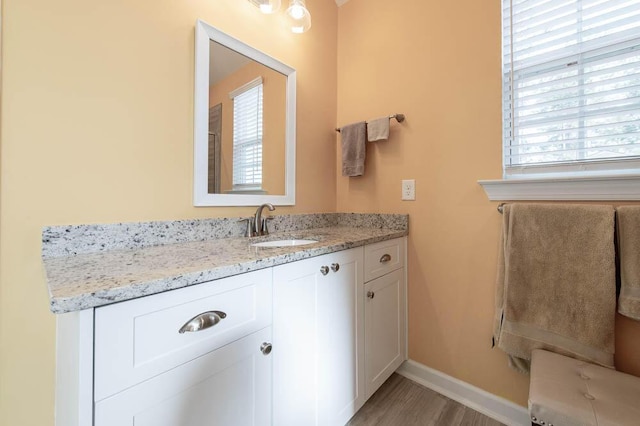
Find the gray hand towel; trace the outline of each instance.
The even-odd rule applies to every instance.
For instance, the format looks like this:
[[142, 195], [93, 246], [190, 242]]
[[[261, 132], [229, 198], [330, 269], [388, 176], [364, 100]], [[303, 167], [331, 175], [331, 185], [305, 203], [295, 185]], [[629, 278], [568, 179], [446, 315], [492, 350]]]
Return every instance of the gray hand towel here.
[[366, 135], [366, 124], [364, 121], [344, 126], [341, 128], [342, 152], [342, 175], [351, 177], [364, 175], [364, 166], [366, 151], [365, 143]]
[[615, 259], [613, 235], [614, 227], [614, 209], [610, 206], [543, 204], [517, 204], [505, 205], [496, 292], [496, 313], [494, 325], [494, 337], [499, 347], [509, 355], [510, 365], [520, 371], [527, 372], [532, 350], [539, 348], [613, 368], [615, 305]]
[[621, 287], [618, 302], [618, 312], [623, 315], [636, 320], [640, 320], [640, 206], [622, 206], [617, 209], [618, 219], [618, 236], [620, 265]]

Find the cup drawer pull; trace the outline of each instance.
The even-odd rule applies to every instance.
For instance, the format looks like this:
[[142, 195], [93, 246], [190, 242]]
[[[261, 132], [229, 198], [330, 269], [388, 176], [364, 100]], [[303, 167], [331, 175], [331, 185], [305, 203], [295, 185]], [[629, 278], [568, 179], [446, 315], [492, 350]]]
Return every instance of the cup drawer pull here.
[[386, 263], [390, 261], [391, 261], [391, 256], [388, 254], [384, 254], [380, 259], [380, 263]]
[[187, 332], [195, 332], [203, 330], [214, 326], [227, 316], [225, 312], [219, 311], [209, 311], [200, 314], [194, 317], [185, 323], [179, 330], [180, 334]]

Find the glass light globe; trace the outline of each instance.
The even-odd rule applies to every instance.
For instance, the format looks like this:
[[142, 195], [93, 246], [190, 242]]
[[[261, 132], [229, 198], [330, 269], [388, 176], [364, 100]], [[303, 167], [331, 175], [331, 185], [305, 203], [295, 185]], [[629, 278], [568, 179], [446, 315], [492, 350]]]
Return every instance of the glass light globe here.
[[290, 5], [286, 12], [289, 27], [290, 27], [292, 32], [297, 33], [303, 33], [309, 30], [311, 26], [311, 16], [307, 8], [306, 8], [304, 0], [291, 0]]

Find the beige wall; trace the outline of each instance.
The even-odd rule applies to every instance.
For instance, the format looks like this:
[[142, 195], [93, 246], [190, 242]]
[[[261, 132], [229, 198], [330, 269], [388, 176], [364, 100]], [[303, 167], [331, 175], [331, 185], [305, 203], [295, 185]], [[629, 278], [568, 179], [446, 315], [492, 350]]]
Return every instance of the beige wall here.
[[[341, 211], [410, 213], [409, 261], [409, 357], [419, 362], [525, 406], [528, 392], [528, 378], [508, 369], [504, 353], [491, 347], [491, 330], [500, 216], [477, 183], [477, 179], [492, 179], [501, 177], [501, 41], [500, 2], [408, 0], [401, 3], [379, 0], [350, 0], [339, 10], [338, 55], [338, 125], [398, 112], [405, 113], [407, 118], [404, 124], [392, 123], [390, 141], [368, 144], [365, 176], [357, 178], [337, 177], [337, 209]], [[619, 317], [616, 331], [618, 368], [640, 375], [640, 325]], [[401, 179], [416, 179], [417, 201], [400, 201]]]
[[286, 86], [287, 80], [285, 76], [274, 70], [252, 61], [210, 87], [209, 94], [209, 107], [222, 103], [222, 120], [221, 131], [222, 135], [221, 176], [221, 193], [233, 189], [233, 100], [229, 97], [229, 93], [261, 76], [263, 83], [263, 140], [262, 189], [271, 195], [285, 195], [285, 145], [286, 123]]
[[3, 0], [3, 55], [0, 214], [0, 425], [53, 425], [55, 316], [50, 313], [40, 257], [40, 233], [44, 225], [159, 220], [250, 214], [254, 208], [192, 208], [194, 29], [196, 19], [201, 19], [298, 69], [297, 202], [294, 208], [278, 207], [278, 213], [335, 211], [335, 151], [331, 149], [335, 123], [337, 10], [335, 3], [315, 1], [308, 6], [313, 9], [314, 30], [296, 36], [285, 28], [282, 15], [263, 16], [246, 0], [185, 1], [163, 0], [116, 0], [99, 2], [79, 0]]

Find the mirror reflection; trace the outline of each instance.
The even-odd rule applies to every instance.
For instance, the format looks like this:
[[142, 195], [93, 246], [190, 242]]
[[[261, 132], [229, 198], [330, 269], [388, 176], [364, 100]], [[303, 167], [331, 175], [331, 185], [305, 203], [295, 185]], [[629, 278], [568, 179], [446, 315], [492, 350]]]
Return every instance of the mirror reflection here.
[[211, 194], [248, 194], [285, 195], [286, 92], [287, 88], [287, 76], [215, 41], [210, 40], [209, 57], [207, 192]]

